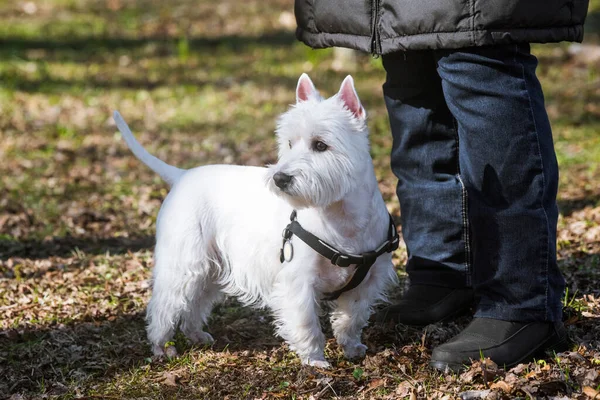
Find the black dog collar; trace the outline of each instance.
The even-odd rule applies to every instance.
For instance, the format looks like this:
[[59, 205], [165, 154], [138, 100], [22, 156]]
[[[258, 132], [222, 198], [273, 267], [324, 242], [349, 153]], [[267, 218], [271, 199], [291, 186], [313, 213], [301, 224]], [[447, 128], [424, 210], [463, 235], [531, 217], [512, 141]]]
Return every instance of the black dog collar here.
[[375, 250], [356, 255], [342, 253], [335, 248], [304, 229], [302, 227], [297, 220], [297, 213], [294, 209], [290, 217], [291, 223], [287, 225], [283, 232], [283, 240], [282, 247], [280, 251], [280, 262], [290, 261], [293, 257], [293, 248], [291, 244], [291, 238], [294, 234], [301, 240], [318, 253], [324, 257], [330, 260], [333, 265], [345, 268], [355, 264], [357, 267], [350, 281], [343, 287], [333, 292], [325, 293], [324, 300], [336, 300], [342, 293], [353, 289], [361, 283], [376, 260], [382, 254], [391, 252], [397, 249], [399, 244], [399, 239], [395, 225], [391, 215], [389, 219], [388, 239]]

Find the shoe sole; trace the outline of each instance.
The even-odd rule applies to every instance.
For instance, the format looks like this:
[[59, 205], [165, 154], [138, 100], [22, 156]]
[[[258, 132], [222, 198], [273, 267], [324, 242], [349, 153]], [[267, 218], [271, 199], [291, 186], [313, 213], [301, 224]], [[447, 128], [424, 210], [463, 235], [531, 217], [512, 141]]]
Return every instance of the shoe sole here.
[[[547, 353], [551, 351], [556, 352], [562, 352], [568, 350], [569, 348], [570, 341], [567, 334], [562, 338], [557, 336], [555, 332], [539, 346], [518, 360], [509, 364], [504, 365], [505, 371], [519, 364], [534, 358], [546, 358]], [[429, 364], [430, 367], [444, 372], [448, 369], [456, 373], [458, 373], [469, 368], [469, 365], [461, 364], [453, 364], [440, 361], [430, 361]]]

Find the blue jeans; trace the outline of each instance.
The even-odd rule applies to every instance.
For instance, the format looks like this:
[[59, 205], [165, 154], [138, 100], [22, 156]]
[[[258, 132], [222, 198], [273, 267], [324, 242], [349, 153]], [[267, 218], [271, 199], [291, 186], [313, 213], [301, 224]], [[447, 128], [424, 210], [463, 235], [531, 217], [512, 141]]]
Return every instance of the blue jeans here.
[[541, 87], [535, 73], [537, 61], [527, 44], [461, 49], [395, 53], [382, 57], [387, 76], [383, 89], [393, 134], [392, 169], [398, 179], [397, 194], [400, 202], [402, 231], [408, 251], [407, 270], [411, 283], [456, 287], [473, 287], [479, 300], [475, 316], [514, 321], [556, 321], [561, 319], [561, 300], [564, 288], [564, 280], [557, 266], [556, 245], [558, 167]]

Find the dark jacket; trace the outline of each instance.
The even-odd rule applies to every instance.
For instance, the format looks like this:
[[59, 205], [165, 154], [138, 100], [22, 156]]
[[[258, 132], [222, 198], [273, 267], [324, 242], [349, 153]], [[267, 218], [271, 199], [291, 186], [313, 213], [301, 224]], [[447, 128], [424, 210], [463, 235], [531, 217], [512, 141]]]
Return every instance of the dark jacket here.
[[537, 43], [567, 41], [581, 41], [583, 37], [583, 25], [588, 6], [588, 0], [355, 0], [295, 0], [295, 13], [298, 26], [296, 34], [301, 41], [314, 48], [322, 48], [335, 46], [352, 48], [378, 54], [384, 54], [401, 50], [442, 49], [524, 42]]

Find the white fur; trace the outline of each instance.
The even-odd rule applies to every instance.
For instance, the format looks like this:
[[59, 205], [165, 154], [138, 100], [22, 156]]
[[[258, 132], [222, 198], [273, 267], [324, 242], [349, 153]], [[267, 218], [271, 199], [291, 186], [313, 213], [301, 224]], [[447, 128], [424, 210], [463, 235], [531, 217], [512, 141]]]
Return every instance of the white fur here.
[[[235, 296], [244, 304], [270, 308], [274, 314], [277, 331], [300, 357], [303, 363], [323, 367], [329, 366], [324, 356], [325, 339], [319, 323], [321, 294], [343, 287], [355, 269], [334, 266], [296, 237], [292, 238], [294, 257], [290, 262], [280, 263], [279, 256], [283, 230], [293, 209], [298, 209], [298, 220], [304, 228], [342, 251], [355, 254], [373, 250], [386, 240], [388, 231], [388, 214], [378, 187], [369, 153], [368, 133], [364, 112], [357, 97], [350, 102], [356, 110], [349, 109], [340, 93], [355, 93], [352, 79], [347, 77], [337, 95], [323, 100], [306, 74], [302, 74], [297, 87], [298, 102], [280, 117], [277, 128], [279, 162], [267, 168], [220, 165], [203, 166], [185, 171], [168, 165], [147, 153], [137, 142], [117, 111], [114, 116], [119, 129], [135, 155], [173, 186], [158, 214], [152, 297], [147, 309], [148, 337], [156, 355], [174, 354], [174, 348], [164, 346], [172, 339], [178, 324], [186, 336], [195, 342], [210, 343], [214, 339], [203, 330], [213, 305], [226, 295]], [[372, 311], [375, 302], [384, 300], [385, 290], [397, 280], [389, 253], [378, 258], [365, 279], [356, 289], [343, 293], [334, 303], [331, 318], [334, 335], [348, 358], [363, 357], [367, 348], [361, 342], [361, 333]], [[291, 185], [283, 191], [274, 184], [273, 175], [278, 172], [294, 176]], [[316, 138], [330, 146], [325, 152], [317, 152], [310, 146]], [[344, 90], [345, 85], [351, 85], [352, 91]]]

